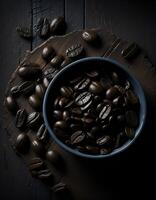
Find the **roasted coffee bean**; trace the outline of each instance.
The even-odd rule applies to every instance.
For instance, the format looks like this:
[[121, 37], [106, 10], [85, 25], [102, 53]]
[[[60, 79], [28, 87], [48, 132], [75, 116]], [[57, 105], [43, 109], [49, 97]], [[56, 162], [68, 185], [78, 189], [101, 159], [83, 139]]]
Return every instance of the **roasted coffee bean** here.
[[99, 72], [97, 71], [90, 71], [92, 72], [88, 72], [85, 74], [91, 78], [97, 78], [99, 76]]
[[99, 83], [101, 82], [93, 81], [92, 82], [89, 87], [89, 91], [96, 94], [99, 93], [101, 93], [103, 90], [103, 88], [101, 84]]
[[26, 96], [31, 94], [31, 92], [32, 94], [34, 90], [36, 85], [35, 82], [31, 81], [25, 81], [23, 82], [22, 82], [18, 85], [17, 85], [19, 92], [19, 94], [26, 95]]
[[54, 128], [59, 129], [66, 129], [67, 127], [67, 126], [66, 122], [62, 121], [56, 121], [54, 124]]
[[101, 130], [98, 126], [93, 126], [90, 131], [90, 132], [93, 138], [94, 137], [95, 138], [100, 134]]
[[69, 101], [69, 98], [66, 105], [65, 104], [65, 109], [69, 109], [74, 103], [74, 100]]
[[137, 97], [132, 90], [127, 90], [129, 91], [126, 91], [125, 95], [125, 99], [126, 103], [132, 106], [136, 107], [139, 103], [139, 101]]
[[16, 29], [16, 30], [20, 36], [26, 39], [31, 39], [33, 37], [32, 32], [30, 28], [18, 26]]
[[61, 64], [60, 67], [63, 68], [72, 62], [70, 58], [65, 58]]
[[42, 99], [44, 97], [45, 89], [42, 84], [38, 84], [37, 86], [36, 84], [35, 91], [37, 96]]
[[53, 58], [52, 59], [50, 62], [50, 65], [55, 68], [61, 67], [60, 66], [63, 61], [63, 56], [59, 55], [57, 55]]
[[99, 154], [99, 148], [95, 146], [90, 145], [86, 145], [88, 146], [85, 146], [85, 149], [89, 152], [87, 153], [94, 154]]
[[56, 184], [52, 187], [52, 190], [54, 193], [61, 192], [65, 190], [66, 190], [67, 186], [65, 183], [61, 182], [60, 182]]
[[35, 158], [31, 158], [29, 165], [29, 170], [32, 171], [36, 171], [36, 172], [42, 168], [43, 168], [44, 164], [44, 161], [39, 157], [33, 157]]
[[47, 179], [53, 182], [52, 178], [52, 174], [53, 175], [51, 170], [48, 168], [41, 170], [38, 171], [36, 177], [37, 175], [37, 178], [45, 180], [47, 180]]
[[24, 133], [22, 133], [18, 135], [15, 142], [15, 147], [18, 153], [25, 154], [29, 151], [30, 143], [29, 137]]
[[128, 138], [133, 139], [135, 135], [135, 130], [134, 129], [129, 127], [125, 127], [125, 132]]
[[123, 95], [125, 94], [125, 88], [120, 85], [114, 85], [115, 89], [116, 87], [122, 96]]
[[74, 115], [79, 116], [82, 114], [82, 111], [80, 107], [75, 107], [71, 109], [71, 113]]
[[84, 31], [82, 34], [82, 36], [83, 40], [84, 40], [89, 43], [92, 43], [96, 41], [97, 39], [97, 35], [95, 31]]
[[72, 91], [71, 87], [64, 87], [66, 86], [62, 87], [61, 86], [60, 91], [61, 95], [65, 97], [70, 98], [72, 96], [73, 90]]
[[99, 118], [102, 120], [105, 120], [109, 115], [111, 111], [111, 106], [110, 105], [107, 105], [103, 106], [103, 107], [100, 112], [99, 114]]
[[137, 44], [136, 43], [132, 43], [130, 44], [125, 48], [122, 50], [121, 54], [124, 58], [128, 60], [133, 58], [137, 56], [139, 52], [139, 48]]
[[112, 78], [112, 82], [113, 80], [114, 84], [118, 84], [120, 81], [120, 79], [117, 73], [116, 72], [112, 72], [111, 76]]
[[49, 84], [49, 82], [47, 78], [45, 77], [44, 76], [43, 83], [44, 87], [47, 88]]
[[42, 154], [45, 153], [45, 149], [42, 143], [37, 139], [33, 139], [32, 142], [31, 147], [32, 145], [32, 149], [36, 154], [40, 155], [44, 155]]
[[129, 90], [131, 87], [131, 85], [129, 81], [127, 80], [125, 84], [125, 90]]
[[85, 138], [85, 133], [81, 131], [77, 131], [71, 135], [71, 144], [74, 145], [79, 144], [83, 142]]
[[83, 90], [87, 88], [89, 86], [90, 80], [89, 78], [85, 79], [86, 78], [82, 79], [81, 78], [80, 82], [77, 83], [74, 88], [76, 90]]
[[105, 155], [111, 153], [113, 149], [111, 148], [102, 148], [101, 147], [100, 152], [101, 155]]
[[76, 59], [83, 55], [84, 51], [84, 49], [82, 45], [80, 44], [76, 44], [74, 45], [73, 45], [69, 48], [66, 50], [66, 55], [67, 57], [72, 59]]
[[27, 118], [27, 113], [25, 109], [21, 109], [17, 111], [16, 116], [15, 124], [17, 128], [21, 129], [25, 127]]
[[129, 127], [134, 127], [132, 128], [137, 127], [138, 123], [138, 117], [136, 113], [137, 112], [131, 111], [127, 111], [126, 114], [126, 122]]
[[46, 159], [51, 163], [56, 166], [59, 166], [61, 163], [62, 162], [61, 158], [62, 160], [61, 156], [57, 151], [53, 150], [48, 150], [46, 153]]
[[47, 60], [47, 61], [51, 60], [51, 58], [55, 56], [55, 52], [53, 48], [51, 46], [47, 46], [43, 48], [42, 55], [43, 59]]
[[47, 18], [43, 18], [43, 20], [41, 24], [40, 23], [41, 27], [40, 25], [39, 35], [41, 38], [46, 39], [49, 37], [50, 33], [50, 24], [48, 19]]
[[59, 100], [58, 105], [61, 107], [59, 108], [63, 108], [66, 104], [67, 106], [67, 104], [69, 101], [70, 100], [65, 97], [63, 97]]
[[38, 130], [36, 135], [38, 140], [42, 142], [45, 142], [47, 140], [48, 136], [48, 132], [44, 124], [42, 124]]
[[83, 116], [82, 121], [85, 125], [86, 126], [90, 126], [94, 123], [94, 119], [90, 117], [84, 117]]
[[90, 108], [92, 104], [92, 100], [90, 101], [86, 104], [82, 106], [81, 105], [81, 109], [83, 112]]
[[41, 115], [39, 112], [33, 112], [29, 114], [27, 120], [27, 126], [30, 128], [35, 128], [40, 126], [38, 125], [40, 125], [42, 120]]
[[11, 96], [7, 96], [5, 100], [5, 104], [9, 111], [13, 112], [11, 113], [16, 113], [16, 112], [18, 109], [18, 105], [15, 99]]
[[82, 93], [76, 97], [75, 102], [78, 106], [84, 106], [91, 101], [92, 96], [91, 93], [87, 92], [84, 92]]
[[69, 126], [70, 130], [72, 131], [76, 131], [82, 128], [81, 124], [79, 123], [78, 123], [74, 122], [76, 123], [71, 123]]
[[64, 17], [60, 16], [61, 17], [54, 18], [51, 23], [50, 26], [50, 31], [52, 35], [63, 34], [64, 34], [66, 27], [66, 23]]
[[110, 136], [106, 135], [104, 136], [103, 136], [97, 139], [97, 142], [96, 140], [97, 145], [102, 146], [109, 145], [111, 140]]
[[18, 95], [21, 93], [19, 85], [15, 85], [17, 86], [13, 86], [10, 90], [11, 95], [14, 97], [20, 96]]
[[113, 87], [109, 88], [106, 92], [106, 98], [111, 100], [117, 97], [118, 97], [119, 93], [120, 94], [119, 90], [115, 87]]
[[114, 98], [112, 102], [114, 106], [122, 106], [123, 104], [123, 98], [120, 96], [116, 97], [115, 100]]
[[42, 101], [36, 94], [35, 95], [31, 95], [29, 98], [29, 100], [28, 100], [30, 105], [35, 109], [39, 109], [41, 107]]
[[80, 76], [79, 76], [75, 78], [71, 80], [70, 79], [70, 84], [74, 85], [75, 84], [80, 83], [78, 82], [82, 81], [83, 78]]
[[40, 34], [43, 24], [44, 19], [45, 18], [41, 17], [37, 20], [36, 31], [39, 35], [40, 37]]
[[60, 107], [59, 104], [59, 102], [61, 98], [59, 95], [55, 100], [54, 103], [54, 108], [56, 109]]
[[70, 117], [70, 113], [67, 111], [63, 111], [62, 116], [63, 120], [65, 120], [65, 121]]
[[18, 75], [22, 78], [28, 80], [33, 80], [39, 77], [39, 75], [40, 77], [42, 72], [41, 70], [37, 64], [29, 64], [27, 65], [21, 66], [18, 71]]
[[62, 118], [62, 112], [59, 110], [54, 110], [52, 116], [57, 120], [63, 119]]
[[45, 69], [43, 73], [44, 73], [44, 77], [48, 79], [46, 80], [50, 80], [54, 78], [54, 77], [58, 72], [58, 70], [54, 68], [50, 67], [50, 68]]

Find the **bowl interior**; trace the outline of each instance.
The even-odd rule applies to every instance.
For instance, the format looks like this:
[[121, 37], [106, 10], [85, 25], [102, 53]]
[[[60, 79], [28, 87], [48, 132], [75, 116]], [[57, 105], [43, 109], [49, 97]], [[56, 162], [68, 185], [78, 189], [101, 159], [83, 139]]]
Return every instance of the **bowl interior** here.
[[[83, 157], [96, 158], [101, 158], [111, 156], [120, 152], [124, 150], [130, 145], [131, 145], [138, 136], [140, 133], [142, 129], [145, 122], [146, 112], [146, 103], [144, 93], [139, 83], [130, 73], [130, 72], [118, 63], [112, 60], [104, 58], [96, 57], [92, 57], [90, 58], [86, 58], [76, 61], [71, 64], [70, 64], [59, 72], [51, 82], [47, 90], [44, 98], [43, 109], [43, 114], [46, 126], [51, 136], [56, 142], [60, 146], [64, 148], [66, 150], [72, 153]], [[102, 68], [107, 71], [107, 69], [112, 70], [116, 70], [114, 71], [118, 72], [128, 80], [130, 81], [134, 91], [138, 96], [140, 104], [139, 123], [138, 127], [137, 127], [135, 136], [132, 140], [128, 140], [125, 144], [118, 148], [114, 150], [110, 154], [104, 155], [93, 155], [82, 153], [76, 150], [69, 147], [56, 137], [55, 133], [53, 132], [53, 128], [51, 123], [52, 115], [52, 103], [58, 93], [58, 88], [64, 84], [69, 80], [73, 79], [75, 77], [79, 76], [84, 71], [90, 70], [93, 69], [93, 68], [97, 70]]]

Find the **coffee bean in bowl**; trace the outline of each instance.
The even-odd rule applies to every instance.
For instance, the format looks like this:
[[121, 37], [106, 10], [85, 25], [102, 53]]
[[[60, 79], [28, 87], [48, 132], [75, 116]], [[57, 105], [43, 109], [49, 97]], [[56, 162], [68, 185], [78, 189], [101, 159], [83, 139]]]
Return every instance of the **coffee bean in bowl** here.
[[114, 155], [126, 149], [134, 142], [141, 132], [145, 123], [146, 113], [146, 102], [143, 90], [140, 84], [130, 73], [125, 67], [110, 59], [95, 57], [90, 58], [84, 58], [70, 64], [60, 71], [51, 82], [46, 92], [43, 105], [43, 114], [46, 126], [51, 136], [57, 143], [61, 147], [73, 154], [89, 158], [102, 158]]

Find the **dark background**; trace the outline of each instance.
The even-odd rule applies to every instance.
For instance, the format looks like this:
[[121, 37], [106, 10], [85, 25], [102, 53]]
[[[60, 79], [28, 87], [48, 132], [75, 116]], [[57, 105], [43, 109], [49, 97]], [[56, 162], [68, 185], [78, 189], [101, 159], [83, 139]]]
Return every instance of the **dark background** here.
[[[20, 199], [39, 200], [43, 199], [47, 200], [51, 199], [51, 195], [48, 189], [39, 181], [32, 178], [22, 160], [16, 156], [9, 144], [8, 139], [3, 127], [2, 103], [5, 89], [10, 76], [24, 55], [25, 51], [28, 49], [30, 50], [42, 42], [39, 38], [35, 39], [30, 42], [24, 40], [19, 37], [16, 32], [16, 26], [21, 24], [27, 26], [32, 25], [34, 30], [37, 19], [41, 16], [46, 16], [50, 19], [60, 15], [64, 15], [68, 25], [67, 32], [80, 29], [93, 28], [104, 28], [113, 32], [123, 38], [128, 40], [137, 42], [145, 51], [149, 56], [154, 65], [156, 65], [156, 58], [155, 54], [156, 50], [156, 1], [148, 1], [108, 0], [36, 0], [1, 0], [0, 3], [0, 102], [0, 168], [0, 199], [4, 200], [12, 198]], [[142, 155], [145, 159], [139, 166], [138, 163], [130, 163], [139, 170], [139, 174], [130, 179], [131, 183], [126, 186], [123, 190], [127, 189], [124, 194], [126, 199], [140, 199], [143, 197], [150, 199], [154, 193], [154, 189], [152, 186], [152, 182], [154, 174], [154, 162], [151, 155], [149, 157], [149, 151], [146, 155], [146, 146], [144, 146], [144, 155]], [[123, 189], [118, 184], [118, 180], [112, 181], [112, 185], [117, 184], [117, 188]], [[130, 168], [124, 171], [125, 178], [129, 173]], [[119, 173], [117, 169], [115, 173]], [[120, 175], [116, 177], [120, 179]], [[94, 192], [92, 189], [90, 193]], [[104, 197], [103, 199], [108, 199]]]

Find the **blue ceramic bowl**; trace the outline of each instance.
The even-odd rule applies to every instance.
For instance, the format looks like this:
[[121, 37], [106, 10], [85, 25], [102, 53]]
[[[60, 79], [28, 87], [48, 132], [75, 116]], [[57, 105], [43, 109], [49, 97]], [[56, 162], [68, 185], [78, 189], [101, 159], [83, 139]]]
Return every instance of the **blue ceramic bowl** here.
[[[73, 154], [81, 157], [90, 158], [103, 158], [112, 156], [121, 152], [128, 148], [136, 139], [142, 131], [143, 128], [145, 123], [146, 113], [146, 101], [144, 93], [142, 88], [140, 84], [131, 73], [120, 64], [110, 59], [98, 57], [90, 57], [82, 59], [81, 59], [70, 64], [60, 71], [50, 83], [45, 95], [43, 105], [43, 115], [45, 123], [46, 126], [52, 138], [60, 147]], [[114, 150], [110, 153], [105, 155], [92, 155], [83, 153], [71, 148], [65, 144], [59, 139], [57, 137], [53, 131], [53, 129], [51, 123], [51, 119], [52, 115], [51, 111], [52, 103], [57, 93], [58, 87], [59, 89], [61, 85], [64, 81], [69, 80], [74, 76], [72, 75], [79, 75], [81, 74], [83, 70], [91, 69], [93, 66], [95, 69], [95, 65], [97, 69], [103, 67], [111, 69], [121, 73], [122, 74], [123, 74], [126, 79], [129, 80], [135, 92], [138, 96], [140, 104], [139, 123], [139, 124], [136, 130], [135, 136], [132, 140], [128, 140], [125, 144], [118, 148]]]

